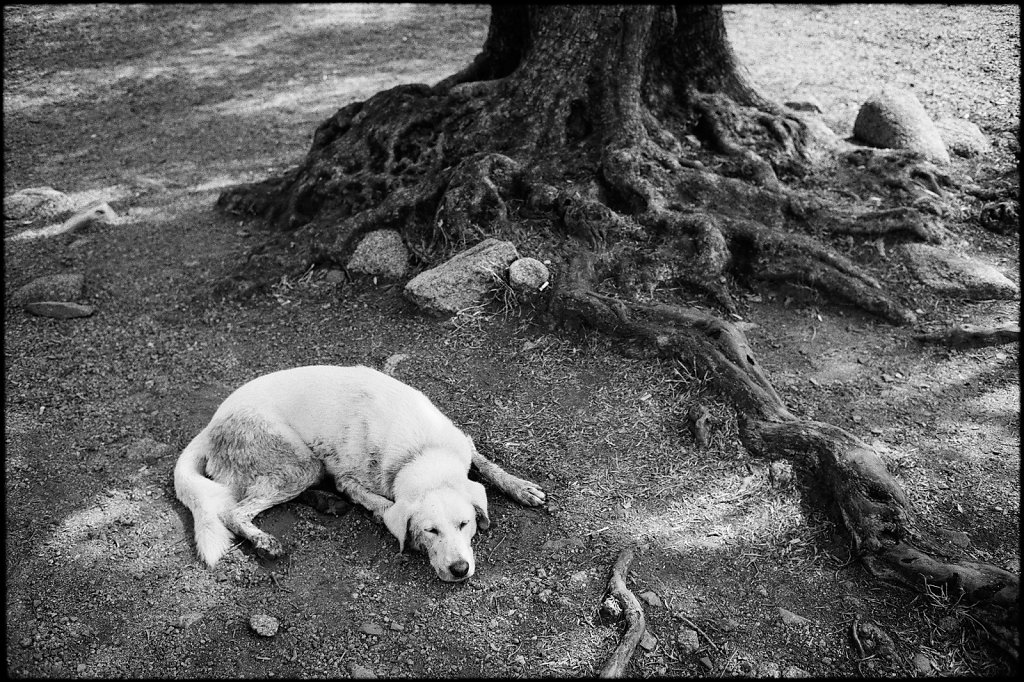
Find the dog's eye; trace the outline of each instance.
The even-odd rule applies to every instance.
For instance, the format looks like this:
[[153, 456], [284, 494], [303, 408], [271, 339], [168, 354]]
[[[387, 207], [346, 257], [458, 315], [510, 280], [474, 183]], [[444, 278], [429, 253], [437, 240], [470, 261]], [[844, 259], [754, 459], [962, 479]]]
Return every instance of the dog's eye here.
[[425, 531], [431, 534], [438, 535], [439, 533], [438, 529], [436, 528], [429, 528]]
[[464, 528], [468, 525], [468, 521], [464, 521], [459, 524], [459, 528], [460, 530]]

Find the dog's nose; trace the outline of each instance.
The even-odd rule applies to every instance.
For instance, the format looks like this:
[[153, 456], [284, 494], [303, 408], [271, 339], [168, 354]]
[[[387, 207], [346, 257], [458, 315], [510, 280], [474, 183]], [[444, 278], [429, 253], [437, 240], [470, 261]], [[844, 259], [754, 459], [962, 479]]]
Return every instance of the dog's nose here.
[[467, 561], [463, 560], [460, 560], [449, 565], [449, 571], [455, 578], [460, 579], [464, 578], [467, 576], [469, 569], [469, 565]]

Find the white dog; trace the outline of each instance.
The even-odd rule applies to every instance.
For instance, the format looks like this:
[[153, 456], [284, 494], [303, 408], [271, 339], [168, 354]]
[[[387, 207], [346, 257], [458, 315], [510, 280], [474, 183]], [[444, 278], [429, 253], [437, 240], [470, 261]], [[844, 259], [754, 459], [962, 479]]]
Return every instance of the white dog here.
[[254, 526], [252, 517], [275, 505], [292, 499], [329, 476], [338, 490], [382, 519], [403, 550], [408, 536], [412, 547], [426, 552], [437, 575], [444, 581], [466, 580], [475, 572], [471, 540], [477, 530], [489, 526], [485, 488], [467, 477], [472, 463], [483, 477], [519, 503], [532, 506], [543, 504], [546, 494], [531, 482], [512, 476], [477, 452], [471, 440], [432, 404], [424, 394], [389, 376], [365, 367], [307, 366], [276, 372], [258, 378], [237, 389], [222, 403], [207, 426], [183, 449], [173, 473], [177, 497], [193, 512], [197, 552], [211, 568], [231, 546], [235, 534], [251, 541], [259, 553], [275, 559], [285, 553], [278, 539]]

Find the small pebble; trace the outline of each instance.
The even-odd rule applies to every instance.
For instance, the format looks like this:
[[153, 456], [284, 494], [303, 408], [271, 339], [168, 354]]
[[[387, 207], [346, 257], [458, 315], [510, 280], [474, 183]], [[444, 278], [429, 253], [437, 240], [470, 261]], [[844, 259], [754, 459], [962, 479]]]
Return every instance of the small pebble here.
[[272, 637], [277, 633], [279, 626], [279, 621], [275, 618], [271, 616], [263, 614], [253, 614], [250, 619], [250, 626], [254, 632], [265, 637]]

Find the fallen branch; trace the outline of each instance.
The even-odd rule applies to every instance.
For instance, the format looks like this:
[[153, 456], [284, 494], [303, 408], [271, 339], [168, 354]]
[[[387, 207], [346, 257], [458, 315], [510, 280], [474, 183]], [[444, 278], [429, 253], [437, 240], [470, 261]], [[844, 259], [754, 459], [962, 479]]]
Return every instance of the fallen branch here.
[[621, 552], [613, 568], [608, 587], [609, 595], [613, 597], [622, 605], [627, 626], [622, 639], [613, 654], [600, 673], [601, 678], [615, 678], [623, 676], [637, 646], [646, 630], [645, 614], [638, 599], [626, 586], [626, 578], [634, 557], [634, 549], [628, 548]]
[[4, 241], [22, 241], [52, 237], [71, 232], [99, 220], [111, 221], [117, 217], [112, 208], [105, 202], [79, 212], [62, 223], [36, 229], [29, 229], [9, 237]]
[[957, 347], [975, 347], [1006, 344], [1018, 342], [1020, 329], [1018, 323], [1008, 323], [1000, 326], [984, 327], [969, 324], [955, 325], [947, 329], [936, 332], [918, 334], [913, 337], [922, 343], [931, 343]]

